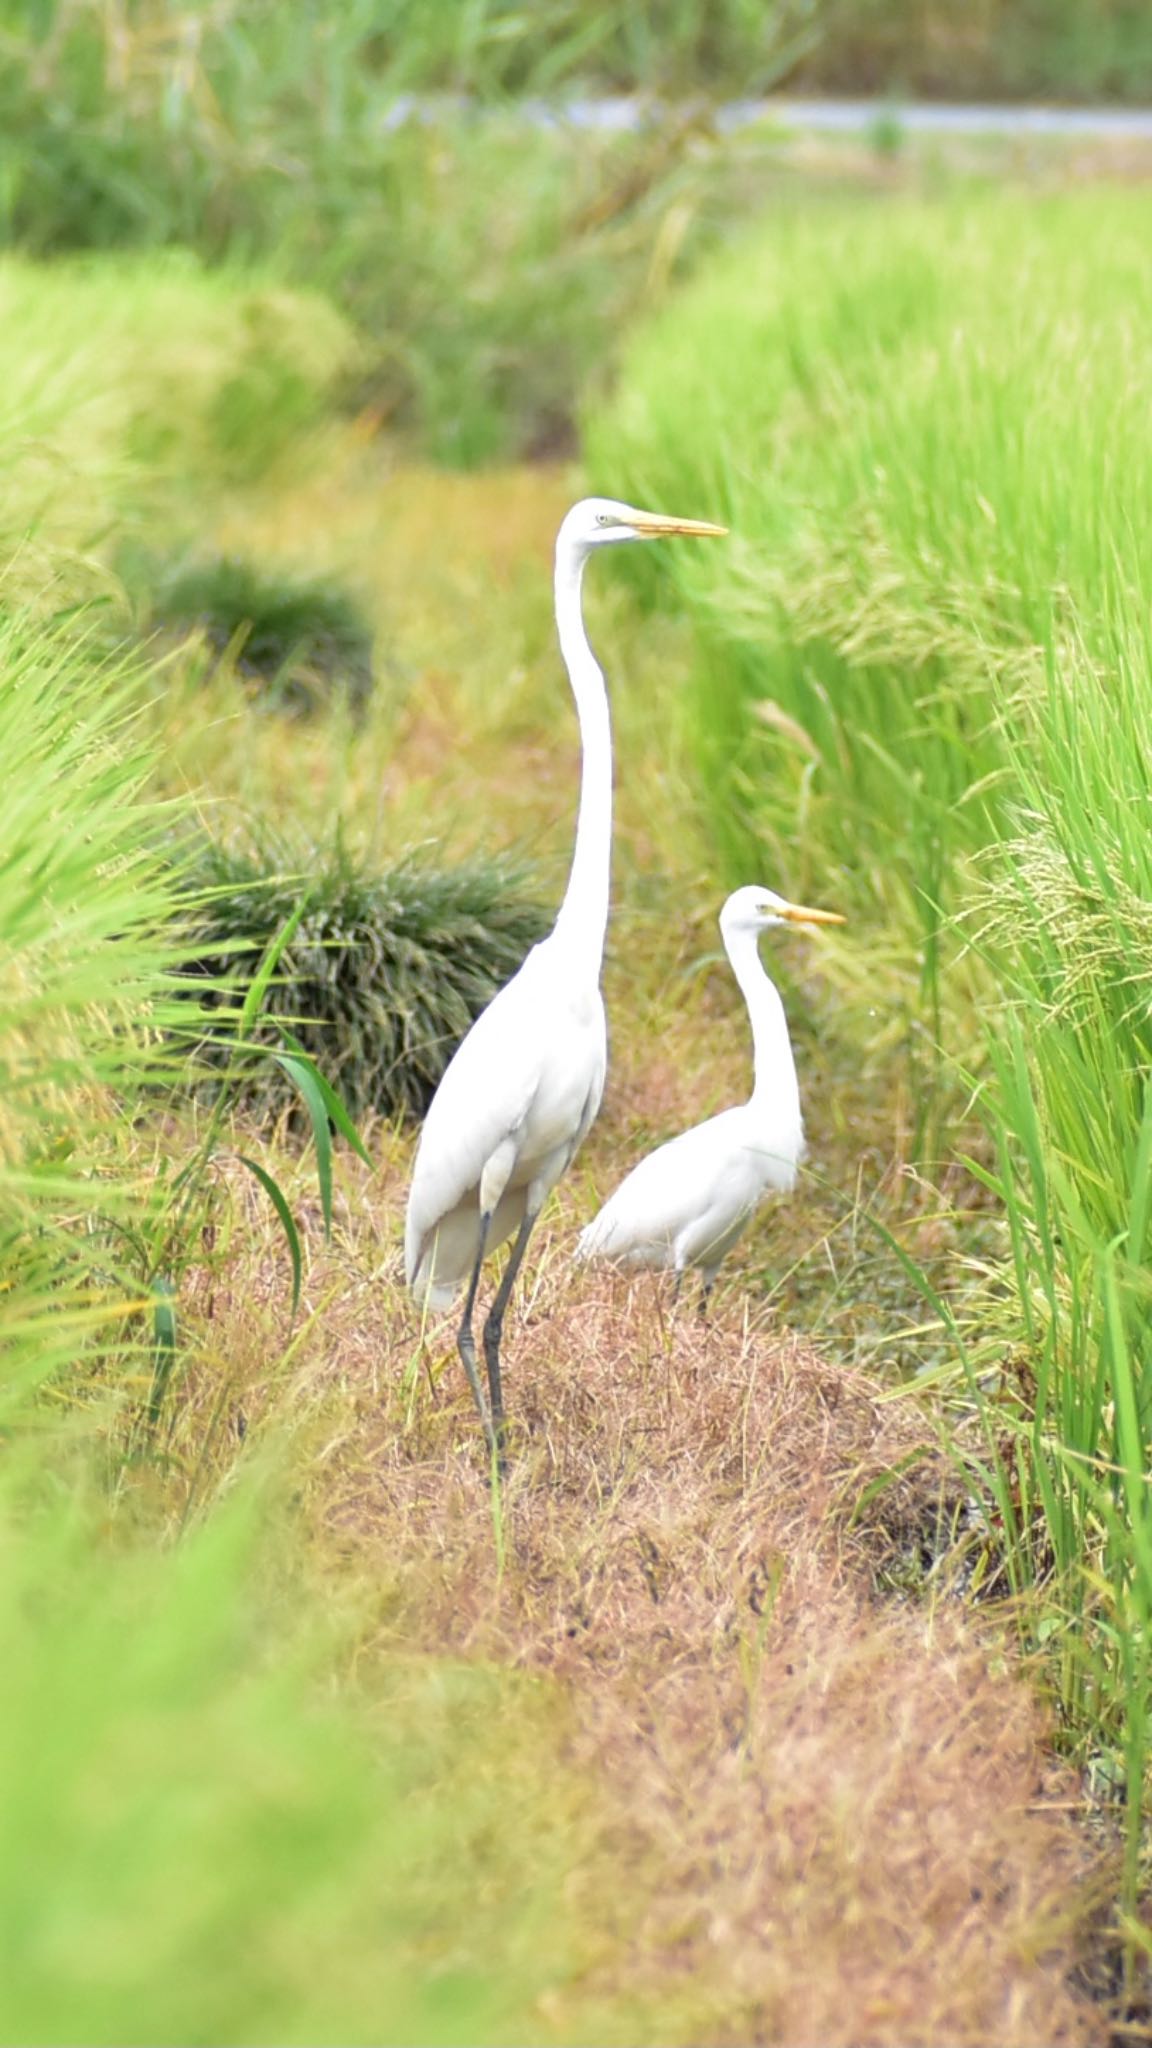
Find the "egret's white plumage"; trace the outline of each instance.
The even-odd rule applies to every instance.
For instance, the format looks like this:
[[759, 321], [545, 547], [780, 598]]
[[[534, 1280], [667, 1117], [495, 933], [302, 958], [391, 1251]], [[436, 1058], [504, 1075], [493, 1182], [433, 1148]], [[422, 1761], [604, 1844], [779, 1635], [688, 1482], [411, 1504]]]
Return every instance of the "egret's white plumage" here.
[[408, 1205], [405, 1242], [407, 1279], [417, 1298], [435, 1309], [449, 1307], [473, 1270], [480, 1247], [481, 1215], [490, 1215], [485, 1250], [492, 1251], [518, 1229], [529, 1206], [536, 1212], [583, 1140], [599, 1108], [606, 1070], [606, 1024], [598, 977], [591, 980], [553, 935], [531, 951], [518, 973], [479, 1016], [446, 1070], [423, 1125]]
[[680, 1134], [644, 1158], [627, 1176], [580, 1236], [577, 1257], [676, 1270], [700, 1268], [707, 1294], [720, 1264], [767, 1193], [791, 1191], [805, 1150], [798, 1082], [782, 999], [759, 960], [758, 934], [777, 924], [841, 923], [837, 914], [792, 905], [770, 891], [747, 886], [733, 893], [722, 908], [720, 927], [729, 960], [748, 1007], [754, 1042], [754, 1087], [750, 1100]]
[[[418, 1300], [446, 1308], [467, 1280], [470, 1287], [457, 1343], [490, 1442], [499, 1447], [502, 1424], [499, 1347], [503, 1313], [529, 1233], [543, 1202], [572, 1159], [598, 1112], [606, 1071], [606, 1024], [599, 984], [609, 903], [612, 808], [612, 755], [609, 709], [604, 680], [583, 630], [581, 582], [587, 557], [597, 546], [677, 534], [721, 534], [720, 526], [650, 514], [612, 500], [592, 498], [573, 506], [560, 527], [555, 556], [555, 606], [560, 643], [576, 703], [582, 743], [581, 794], [569, 884], [554, 928], [471, 1027], [445, 1072], [422, 1128], [408, 1202], [405, 1239], [406, 1278]], [[489, 1418], [477, 1378], [471, 1316], [482, 1257], [516, 1232], [516, 1242], [483, 1332], [493, 1413]]]

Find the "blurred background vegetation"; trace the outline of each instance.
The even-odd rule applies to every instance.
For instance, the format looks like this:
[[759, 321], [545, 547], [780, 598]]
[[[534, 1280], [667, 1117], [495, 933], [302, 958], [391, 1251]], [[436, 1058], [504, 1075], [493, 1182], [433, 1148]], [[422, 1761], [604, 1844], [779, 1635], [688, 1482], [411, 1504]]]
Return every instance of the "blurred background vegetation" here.
[[[1002, 1592], [1059, 1708], [1061, 1743], [1096, 1784], [1123, 1789], [1129, 1929], [1146, 1893], [1143, 1821], [1152, 1587], [1149, 1306], [1151, 709], [1147, 200], [1058, 149], [914, 149], [899, 125], [902, 95], [1136, 101], [1152, 97], [1152, 16], [1133, 0], [708, 0], [271, 4], [271, 0], [11, 0], [0, 6], [0, 731], [6, 790], [0, 862], [0, 1401], [7, 1435], [0, 1475], [0, 1781], [13, 1933], [0, 1995], [4, 2039], [461, 2041], [577, 2038], [580, 1982], [604, 1930], [566, 1905], [589, 1844], [589, 1790], [571, 1772], [560, 1688], [413, 1650], [392, 1622], [403, 1557], [359, 1575], [311, 1541], [298, 1502], [321, 1410], [270, 1406], [252, 1443], [210, 1307], [264, 1196], [291, 1249], [262, 1283], [282, 1322], [271, 1382], [287, 1387], [308, 1237], [333, 1218], [325, 1075], [378, 1139], [422, 1108], [460, 1032], [547, 924], [567, 850], [570, 766], [558, 720], [545, 558], [556, 508], [591, 484], [731, 521], [729, 549], [630, 565], [593, 601], [621, 680], [620, 1064], [642, 1067], [707, 970], [709, 944], [682, 914], [751, 874], [848, 911], [867, 943], [830, 947], [799, 1008], [826, 1173], [782, 1225], [797, 1317], [854, 1363], [909, 1377], [964, 1471], [980, 1578]], [[729, 135], [717, 107], [777, 88], [875, 94], [876, 116], [850, 143], [814, 152], [774, 117]], [[624, 92], [648, 112], [620, 129], [540, 111]], [[396, 1289], [390, 1247], [372, 1248], [370, 1301]], [[622, 2006], [595, 2026], [620, 2039], [635, 2016]]]
[[[988, 0], [961, 10], [920, 0], [653, 0], [638, 5], [546, 0], [531, 9], [473, 0], [312, 3], [287, 12], [273, 1], [32, 0], [0, 10], [0, 233], [34, 254], [179, 246], [210, 262], [271, 266], [279, 277], [326, 292], [352, 321], [361, 346], [344, 397], [399, 426], [416, 426], [424, 445], [447, 460], [470, 462], [571, 443], [571, 396], [644, 291], [654, 223], [688, 179], [675, 240], [694, 239], [727, 217], [732, 194], [700, 191], [699, 160], [716, 140], [712, 106], [774, 88], [984, 96], [1042, 94], [1069, 100], [1152, 97], [1152, 24], [1138, 0]], [[573, 99], [620, 92], [676, 103], [674, 118], [630, 136], [561, 124], [532, 129], [512, 114], [515, 99]], [[421, 118], [410, 95], [451, 96], [433, 123]]]

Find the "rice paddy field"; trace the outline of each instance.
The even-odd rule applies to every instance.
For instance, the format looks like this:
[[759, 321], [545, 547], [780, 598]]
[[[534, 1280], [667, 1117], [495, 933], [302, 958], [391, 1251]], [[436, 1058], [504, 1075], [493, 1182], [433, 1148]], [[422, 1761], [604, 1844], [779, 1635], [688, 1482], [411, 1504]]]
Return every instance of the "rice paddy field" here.
[[[517, 125], [511, 91], [871, 74], [890, 87], [896, 0], [822, 27], [816, 10], [552, 9], [517, 43], [497, 10], [402, 10], [382, 40], [370, 8], [333, 9], [275, 41], [268, 12], [55, 5], [0, 11], [13, 98], [0, 147], [8, 246], [0, 256], [0, 1074], [0, 1921], [0, 2039], [17, 2043], [707, 2044], [1126, 2043], [1150, 2028], [1150, 1333], [1152, 652], [1149, 641], [1149, 158], [1100, 146], [910, 145], [889, 129], [819, 148], [765, 126], [725, 141], [700, 108], [631, 136]], [[587, 621], [611, 687], [617, 782], [605, 1109], [534, 1237], [505, 1347], [512, 1470], [494, 1489], [452, 1335], [405, 1293], [400, 1237], [419, 1120], [455, 1043], [555, 915], [572, 845], [579, 740], [551, 620], [550, 551], [565, 507], [589, 489], [729, 525], [726, 543], [610, 551], [588, 569]], [[748, 1092], [750, 1044], [715, 922], [726, 891], [749, 880], [845, 913], [842, 929], [764, 942], [789, 1010], [811, 1154], [792, 1201], [765, 1209], [727, 1263], [705, 1323], [656, 1279], [575, 1266], [576, 1234], [642, 1150]], [[1067, 78], [1084, 20], [1001, 4], [963, 44], [973, 77]], [[384, 121], [388, 93], [452, 87], [483, 104], [428, 127]], [[929, 77], [949, 25], [927, 6], [899, 30]], [[1140, 11], [1113, 8], [1107, 33], [1135, 77]]]

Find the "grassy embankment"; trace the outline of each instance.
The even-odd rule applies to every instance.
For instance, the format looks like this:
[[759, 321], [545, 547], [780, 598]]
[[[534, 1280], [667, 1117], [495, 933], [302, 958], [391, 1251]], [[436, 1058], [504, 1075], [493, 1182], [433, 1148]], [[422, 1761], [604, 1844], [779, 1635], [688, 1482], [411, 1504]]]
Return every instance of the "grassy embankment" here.
[[594, 427], [594, 469], [645, 495], [720, 505], [740, 539], [720, 560], [678, 558], [673, 571], [704, 648], [681, 735], [728, 879], [772, 871], [790, 891], [837, 901], [866, 943], [828, 949], [826, 1015], [870, 1060], [877, 1090], [894, 1061], [911, 1072], [917, 1112], [913, 1154], [935, 1179], [956, 1151], [975, 1150], [970, 1189], [992, 1206], [948, 1287], [928, 1298], [955, 1346], [956, 1444], [994, 1521], [998, 1578], [1033, 1641], [1045, 1643], [1070, 1745], [1092, 1769], [1115, 1770], [1127, 1788], [1129, 1909], [1142, 1881], [1150, 1568], [1146, 1255], [1149, 1146], [1147, 967], [1152, 659], [1147, 627], [1149, 389], [1143, 340], [1149, 310], [1142, 197], [1108, 190], [1055, 200], [986, 199], [780, 222], [717, 263], [631, 348], [618, 400]]
[[[373, 1173], [344, 1157], [331, 1247], [325, 1247], [309, 1156], [282, 1126], [229, 1107], [200, 1197], [182, 1212], [177, 1352], [160, 1429], [145, 1427], [155, 1357], [134, 1248], [154, 1228], [157, 1193], [195, 1152], [205, 1110], [143, 1086], [173, 946], [151, 807], [161, 797], [208, 819], [326, 836], [339, 815], [352, 848], [388, 853], [430, 838], [533, 855], [543, 895], [557, 890], [569, 844], [574, 735], [551, 640], [548, 539], [574, 480], [549, 470], [465, 480], [398, 466], [329, 409], [347, 339], [337, 319], [257, 285], [118, 265], [8, 274], [7, 376], [23, 485], [7, 547], [10, 586], [43, 615], [79, 590], [113, 593], [91, 617], [98, 648], [125, 631], [112, 568], [125, 541], [242, 550], [263, 568], [334, 576], [369, 603], [378, 646], [376, 692], [355, 718], [338, 694], [308, 719], [283, 717], [202, 648], [131, 657], [132, 748], [107, 730], [118, 704], [64, 628], [69, 721], [84, 706], [118, 839], [60, 880], [40, 956], [15, 932], [4, 1030], [28, 1052], [29, 1123], [7, 1135], [19, 1189], [38, 1188], [35, 1216], [8, 1204], [26, 1296], [50, 1311], [56, 1349], [4, 1292], [11, 1381], [56, 1371], [35, 1408], [13, 1398], [21, 1452], [5, 1480], [10, 1582], [9, 1831], [53, 1852], [42, 1883], [21, 1872], [21, 1942], [7, 1978], [7, 2036], [429, 2039], [702, 2039], [772, 2027], [785, 2039], [1045, 2039], [1094, 2024], [1068, 1987], [1093, 1871], [1025, 1692], [954, 1619], [870, 1608], [877, 1572], [906, 1578], [933, 1502], [867, 1485], [914, 1442], [861, 1378], [790, 1341], [734, 1287], [710, 1336], [669, 1324], [656, 1292], [570, 1278], [565, 1253], [576, 1221], [641, 1140], [739, 1090], [745, 1063], [735, 998], [713, 955], [717, 881], [686, 822], [692, 788], [665, 715], [692, 644], [681, 623], [641, 618], [609, 588], [593, 594], [596, 635], [615, 683], [621, 762], [620, 902], [611, 979], [616, 1071], [604, 1130], [540, 1243], [509, 1368], [522, 1453], [496, 1530], [448, 1337], [421, 1351], [397, 1277], [397, 1239], [410, 1131], [368, 1124]], [[49, 732], [28, 789], [30, 874], [51, 847], [99, 849], [91, 798], [64, 784]], [[61, 941], [95, 905], [102, 922], [69, 1013], [70, 1070], [15, 1003], [67, 954]], [[302, 1310], [291, 1318], [289, 1250], [240, 1153], [275, 1173], [305, 1234]], [[66, 1182], [38, 1148], [47, 1100], [69, 1148]], [[46, 1292], [38, 1266], [45, 1218], [61, 1243]], [[70, 1287], [93, 1328], [86, 1341], [63, 1321]], [[6, 661], [2, 691], [20, 725], [20, 669]]]

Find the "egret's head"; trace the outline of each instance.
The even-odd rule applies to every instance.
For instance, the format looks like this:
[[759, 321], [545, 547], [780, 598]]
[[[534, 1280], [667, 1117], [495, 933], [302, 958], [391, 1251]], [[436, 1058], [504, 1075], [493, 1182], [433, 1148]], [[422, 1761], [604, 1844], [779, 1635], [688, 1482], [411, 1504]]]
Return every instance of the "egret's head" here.
[[838, 913], [793, 904], [770, 890], [746, 885], [729, 896], [720, 914], [720, 927], [725, 938], [744, 933], [757, 934], [764, 930], [779, 926], [840, 925], [846, 920]]
[[704, 537], [725, 535], [728, 529], [710, 522], [678, 518], [645, 511], [613, 499], [595, 497], [582, 500], [571, 508], [561, 525], [556, 546], [582, 552], [608, 544], [678, 535]]

